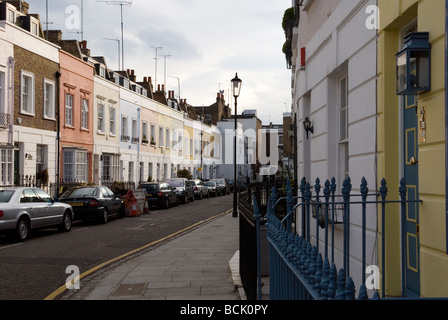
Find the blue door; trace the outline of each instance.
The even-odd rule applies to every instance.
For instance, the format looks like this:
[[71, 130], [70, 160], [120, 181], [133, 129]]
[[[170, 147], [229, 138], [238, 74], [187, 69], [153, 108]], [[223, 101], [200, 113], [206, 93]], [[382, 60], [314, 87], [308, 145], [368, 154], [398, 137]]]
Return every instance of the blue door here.
[[[402, 228], [403, 233], [402, 238], [402, 250], [404, 250], [403, 261], [405, 273], [403, 280], [405, 281], [405, 296], [420, 296], [420, 290], [419, 245], [419, 206], [417, 202], [407, 202], [407, 208], [406, 215], [402, 220], [403, 225]], [[407, 196], [407, 200], [417, 200], [419, 194], [418, 171], [418, 124], [417, 109], [414, 104], [415, 100], [415, 96], [404, 96], [404, 158], [404, 175], [406, 180]]]

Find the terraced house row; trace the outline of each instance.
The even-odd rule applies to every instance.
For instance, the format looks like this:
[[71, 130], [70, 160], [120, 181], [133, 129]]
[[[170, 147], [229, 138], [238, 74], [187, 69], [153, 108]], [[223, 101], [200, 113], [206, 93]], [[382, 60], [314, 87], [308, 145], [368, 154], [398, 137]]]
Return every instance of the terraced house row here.
[[[284, 50], [288, 66], [292, 71], [293, 121], [299, 124], [296, 144], [298, 157], [298, 175], [314, 186], [319, 178], [323, 189], [326, 179], [337, 181], [336, 193], [341, 195], [351, 191], [351, 198], [343, 198], [354, 203], [350, 215], [339, 209], [339, 220], [330, 221], [331, 227], [329, 233], [316, 227], [316, 221], [311, 218], [311, 229], [301, 222], [301, 213], [297, 215], [297, 233], [306, 233], [320, 253], [332, 252], [331, 261], [352, 278], [357, 288], [365, 284], [367, 266], [376, 266], [381, 273], [376, 286], [368, 286], [371, 298], [375, 288], [382, 297], [448, 297], [448, 223], [447, 180], [448, 148], [447, 125], [448, 95], [446, 87], [448, 79], [448, 1], [417, 0], [292, 0], [292, 7], [285, 12], [284, 25], [286, 39]], [[357, 202], [367, 190], [372, 200], [365, 212]], [[389, 202], [382, 208], [382, 195]], [[305, 124], [314, 130], [302, 130]], [[335, 241], [326, 241], [328, 233]]]
[[[176, 100], [173, 91], [166, 92], [164, 87], [153, 88], [151, 77], [143, 77], [139, 82], [134, 70], [114, 71], [108, 68], [104, 58], [91, 56], [86, 41], [64, 40], [60, 31], [43, 31], [38, 15], [28, 13], [28, 4], [23, 1], [0, 1], [0, 184], [15, 184], [25, 177], [37, 177], [49, 183], [74, 181], [99, 184], [115, 181], [138, 181], [159, 180], [176, 176], [179, 169], [188, 169], [195, 177], [208, 178], [220, 176], [219, 169], [212, 160], [220, 158], [221, 135], [216, 125], [203, 123], [206, 117], [200, 110], [187, 104], [186, 99]], [[215, 105], [221, 112], [219, 121], [231, 116], [222, 94], [218, 93]]]

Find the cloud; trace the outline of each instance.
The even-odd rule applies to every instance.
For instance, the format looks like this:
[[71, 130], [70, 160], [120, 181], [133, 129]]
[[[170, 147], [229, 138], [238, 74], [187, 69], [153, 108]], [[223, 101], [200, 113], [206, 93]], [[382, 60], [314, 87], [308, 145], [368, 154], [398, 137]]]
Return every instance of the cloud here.
[[[285, 39], [281, 24], [284, 11], [291, 6], [291, 0], [168, 0], [134, 0], [131, 7], [123, 6], [125, 61], [125, 68], [134, 69], [139, 79], [146, 75], [155, 78], [155, 51], [153, 47], [163, 47], [159, 55], [171, 55], [166, 60], [167, 70], [164, 74], [164, 59], [159, 56], [157, 78], [159, 84], [167, 76], [167, 89], [175, 91], [177, 96], [179, 81], [182, 97], [195, 105], [210, 105], [215, 101], [218, 90], [229, 90], [231, 80], [237, 71], [244, 83], [238, 106], [239, 111], [246, 109], [257, 109], [259, 117], [264, 121], [280, 122], [286, 106], [278, 101], [291, 101], [291, 71], [286, 69], [285, 59], [281, 50]], [[114, 69], [118, 67], [118, 43], [104, 38], [121, 39], [121, 16], [120, 7], [93, 0], [83, 0], [83, 17], [84, 35], [93, 56], [105, 56], [109, 67]], [[80, 9], [81, 0], [49, 0], [49, 28], [62, 30], [64, 39], [81, 39], [80, 30], [69, 30], [66, 25], [67, 7], [73, 5]], [[45, 0], [29, 0], [30, 12], [39, 13], [42, 21], [45, 22]]]

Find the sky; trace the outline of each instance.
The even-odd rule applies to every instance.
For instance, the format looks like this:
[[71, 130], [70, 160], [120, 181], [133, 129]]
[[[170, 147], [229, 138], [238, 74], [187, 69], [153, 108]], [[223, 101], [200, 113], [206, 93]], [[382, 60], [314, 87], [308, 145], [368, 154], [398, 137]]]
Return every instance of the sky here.
[[291, 70], [286, 69], [286, 62], [282, 49], [285, 37], [281, 24], [284, 12], [292, 4], [290, 0], [112, 0], [28, 0], [30, 7], [28, 12], [39, 14], [44, 31], [48, 23], [48, 30], [62, 30], [64, 39], [86, 40], [92, 56], [104, 56], [109, 69], [117, 70], [123, 58], [121, 54], [121, 32], [121, 7], [123, 12], [124, 38], [124, 69], [134, 69], [138, 81], [142, 81], [143, 77], [151, 77], [153, 83], [164, 84], [166, 78], [166, 90], [174, 90], [177, 99], [179, 95], [193, 106], [208, 106], [216, 101], [217, 92], [224, 90], [226, 102], [230, 101], [233, 115], [234, 103], [230, 91], [230, 81], [237, 74], [243, 82], [238, 104], [238, 115], [244, 110], [256, 109], [258, 118], [265, 124], [282, 122], [283, 112], [290, 112], [291, 100]]

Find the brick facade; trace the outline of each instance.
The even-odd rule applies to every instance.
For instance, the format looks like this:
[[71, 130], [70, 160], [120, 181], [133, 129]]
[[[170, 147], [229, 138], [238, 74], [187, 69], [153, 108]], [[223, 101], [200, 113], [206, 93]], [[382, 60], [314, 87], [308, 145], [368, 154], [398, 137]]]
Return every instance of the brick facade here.
[[[58, 63], [54, 62], [27, 50], [15, 45], [14, 48], [15, 65], [14, 84], [15, 88], [14, 97], [14, 119], [22, 118], [20, 125], [37, 129], [52, 131], [57, 131], [57, 124], [56, 120], [49, 120], [44, 118], [44, 78], [55, 82], [57, 87], [57, 82], [56, 73], [59, 72], [59, 67]], [[34, 74], [34, 79], [35, 83], [34, 90], [34, 108], [35, 112], [34, 116], [26, 114], [20, 112], [21, 106], [21, 70]], [[57, 100], [55, 108], [57, 110]]]

